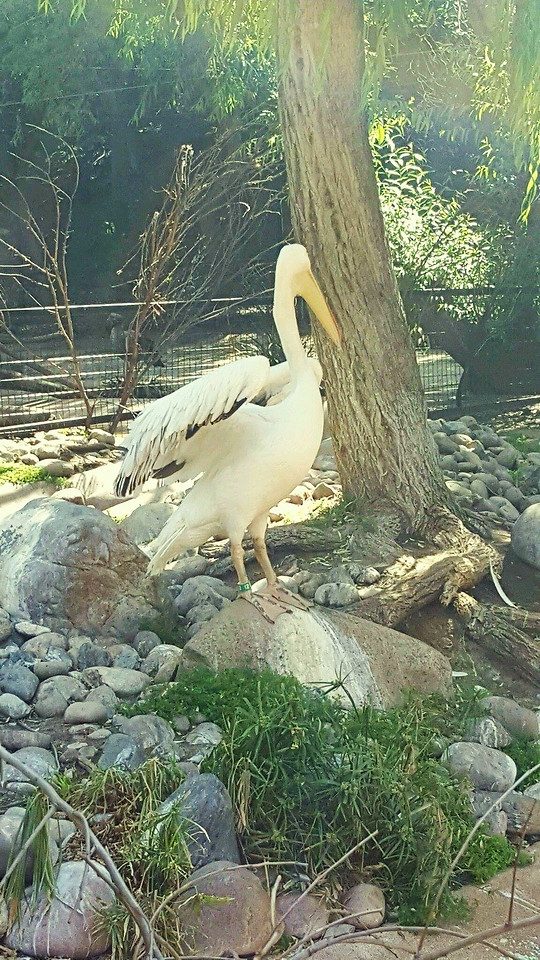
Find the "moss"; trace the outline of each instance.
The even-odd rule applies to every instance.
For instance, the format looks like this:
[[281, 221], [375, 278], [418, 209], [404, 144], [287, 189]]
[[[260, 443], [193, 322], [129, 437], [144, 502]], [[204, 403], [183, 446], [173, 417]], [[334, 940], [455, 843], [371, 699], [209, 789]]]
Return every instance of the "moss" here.
[[20, 463], [9, 463], [7, 464], [0, 464], [0, 484], [7, 483], [21, 485], [38, 482], [45, 482], [52, 483], [61, 488], [71, 485], [71, 481], [69, 478], [55, 477], [42, 468], [36, 465], [27, 465]]

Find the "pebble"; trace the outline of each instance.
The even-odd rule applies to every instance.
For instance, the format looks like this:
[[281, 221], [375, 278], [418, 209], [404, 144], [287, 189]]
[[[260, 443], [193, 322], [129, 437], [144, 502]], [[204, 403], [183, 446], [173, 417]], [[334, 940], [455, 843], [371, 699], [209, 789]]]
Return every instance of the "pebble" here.
[[302, 897], [300, 893], [285, 893], [278, 896], [276, 900], [276, 919], [284, 922], [284, 935], [300, 939], [317, 935], [318, 939], [323, 936], [325, 928], [329, 921], [329, 911], [321, 898], [308, 894]]
[[101, 704], [107, 712], [107, 719], [111, 719], [116, 712], [118, 703], [118, 698], [110, 686], [105, 684], [101, 684], [90, 691], [86, 698], [85, 703], [94, 702]]
[[314, 596], [315, 602], [323, 606], [336, 607], [342, 607], [347, 606], [358, 601], [359, 597], [357, 589], [353, 585], [346, 583], [326, 583], [319, 587], [316, 591]]
[[47, 659], [34, 662], [33, 667], [33, 671], [40, 681], [48, 679], [52, 677], [67, 675], [73, 668], [73, 663], [70, 656], [64, 652], [59, 650], [52, 653]]
[[32, 701], [38, 688], [39, 680], [31, 670], [22, 663], [5, 663], [0, 668], [0, 689], [5, 693], [14, 695], [29, 704]]
[[384, 895], [379, 886], [367, 883], [359, 883], [348, 890], [343, 897], [343, 904], [347, 911], [347, 919], [358, 929], [373, 929], [379, 927], [383, 922], [386, 908]]
[[71, 703], [67, 708], [63, 718], [65, 723], [78, 724], [96, 723], [99, 724], [107, 722], [109, 718], [108, 711], [105, 705], [96, 700], [85, 700], [87, 701]]
[[15, 721], [25, 718], [31, 712], [31, 708], [26, 702], [15, 695], [10, 693], [5, 693], [0, 696], [0, 716]]
[[144, 673], [131, 669], [126, 669], [115, 667], [98, 666], [85, 670], [82, 676], [91, 683], [97, 681], [110, 687], [119, 698], [128, 698], [137, 696], [147, 687], [150, 682], [150, 677]]
[[[58, 765], [53, 753], [46, 749], [39, 747], [25, 747], [14, 752], [13, 757], [24, 763], [30, 770], [45, 779], [49, 779], [58, 769]], [[3, 783], [8, 790], [21, 793], [29, 793], [32, 789], [28, 777], [10, 764], [5, 763], [3, 773]]]
[[180, 616], [185, 616], [190, 608], [196, 605], [207, 602], [220, 610], [226, 603], [236, 599], [236, 589], [228, 586], [216, 578], [208, 576], [197, 576], [186, 580], [174, 602], [175, 607]]

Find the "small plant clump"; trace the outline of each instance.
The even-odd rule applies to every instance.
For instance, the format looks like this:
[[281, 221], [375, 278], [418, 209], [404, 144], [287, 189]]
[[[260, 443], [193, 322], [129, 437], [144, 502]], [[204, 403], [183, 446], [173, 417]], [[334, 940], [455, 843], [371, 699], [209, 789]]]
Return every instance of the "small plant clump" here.
[[[516, 764], [517, 770], [517, 779], [540, 763], [540, 741], [530, 741], [523, 738], [514, 738], [511, 744], [504, 749], [504, 752], [513, 759]], [[533, 782], [538, 781], [538, 771], [524, 780], [518, 789], [523, 790]]]
[[[136, 705], [136, 712], [153, 712], [171, 721], [176, 715], [201, 713], [224, 728], [224, 738], [203, 767], [221, 778], [230, 791], [236, 811], [238, 832], [247, 861], [280, 860], [297, 862], [299, 871], [312, 877], [333, 864], [370, 834], [377, 834], [330, 876], [335, 893], [359, 879], [374, 877], [384, 889], [393, 914], [403, 923], [424, 923], [439, 886], [473, 824], [467, 793], [437, 759], [447, 742], [461, 738], [470, 719], [483, 713], [478, 694], [463, 691], [452, 705], [437, 697], [410, 696], [402, 705], [383, 714], [371, 708], [347, 707], [335, 694], [345, 692], [341, 683], [324, 690], [309, 689], [290, 676], [237, 668], [216, 673], [201, 667]], [[476, 833], [452, 878], [453, 890], [445, 891], [440, 902], [440, 915], [448, 915], [456, 907], [455, 888], [463, 878], [484, 881], [514, 860], [516, 851], [506, 839]]]
[[43, 469], [36, 465], [27, 465], [20, 463], [0, 464], [0, 484], [9, 483], [20, 485], [37, 482], [44, 482], [53, 483], [60, 488], [69, 486], [71, 482], [66, 478], [53, 476]]

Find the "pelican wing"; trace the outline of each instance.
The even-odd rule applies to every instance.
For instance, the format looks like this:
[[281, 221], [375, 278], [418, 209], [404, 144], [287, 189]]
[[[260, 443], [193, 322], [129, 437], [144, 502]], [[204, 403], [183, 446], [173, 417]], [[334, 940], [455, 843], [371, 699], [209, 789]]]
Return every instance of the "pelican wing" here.
[[246, 402], [265, 395], [270, 372], [270, 362], [262, 355], [234, 361], [212, 371], [172, 393], [153, 402], [137, 417], [131, 426], [126, 442], [126, 453], [115, 484], [116, 495], [123, 497], [130, 495], [151, 477], [164, 478], [177, 473], [184, 468], [189, 458], [189, 442], [201, 428], [215, 424], [231, 416]]
[[[290, 369], [287, 361], [270, 367], [267, 379], [263, 389], [257, 396], [253, 397], [253, 402], [262, 405], [273, 405], [282, 401], [289, 394], [291, 387]], [[308, 360], [309, 365], [314, 369], [320, 381], [322, 377], [322, 369], [318, 360], [310, 357]]]

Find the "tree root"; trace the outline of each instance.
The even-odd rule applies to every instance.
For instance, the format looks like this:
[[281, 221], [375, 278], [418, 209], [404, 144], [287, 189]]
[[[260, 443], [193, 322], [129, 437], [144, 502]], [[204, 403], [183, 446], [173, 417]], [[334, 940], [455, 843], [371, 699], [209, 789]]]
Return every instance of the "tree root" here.
[[510, 668], [538, 684], [540, 680], [540, 615], [516, 608], [491, 607], [479, 602], [465, 592], [460, 592], [453, 600], [453, 606], [464, 622], [467, 633], [474, 641], [487, 648]]

